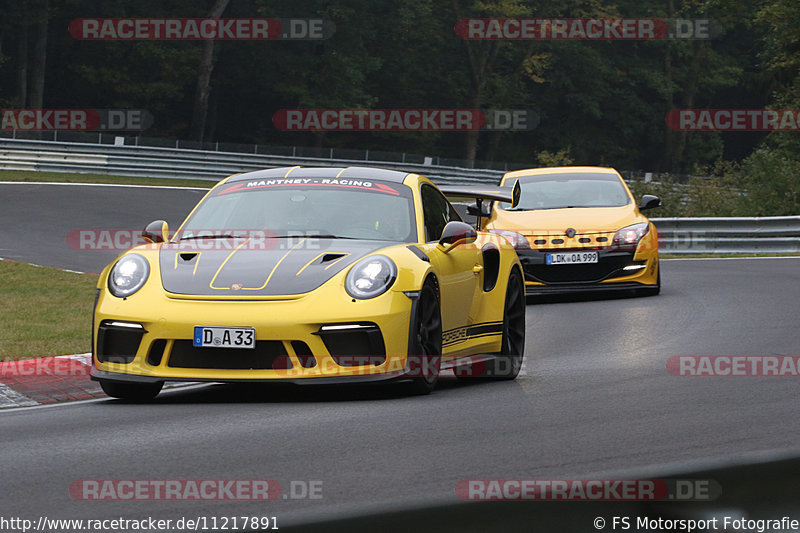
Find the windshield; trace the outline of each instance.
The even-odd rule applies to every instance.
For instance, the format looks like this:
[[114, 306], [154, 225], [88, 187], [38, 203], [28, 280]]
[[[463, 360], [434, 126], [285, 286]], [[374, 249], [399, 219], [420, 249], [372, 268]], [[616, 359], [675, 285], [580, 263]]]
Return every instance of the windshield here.
[[559, 173], [520, 177], [521, 196], [518, 206], [512, 209], [507, 203], [499, 203], [499, 208], [511, 211], [568, 208], [593, 207], [617, 207], [626, 205], [631, 202], [628, 194], [619, 178], [615, 174], [599, 173]]
[[206, 197], [182, 227], [181, 237], [187, 239], [211, 232], [216, 235], [237, 235], [246, 230], [264, 230], [277, 237], [291, 237], [300, 235], [407, 242], [415, 242], [416, 230], [414, 222], [411, 190], [406, 186], [394, 183], [362, 180], [344, 180], [304, 178], [294, 180], [272, 179], [230, 183], [220, 187]]

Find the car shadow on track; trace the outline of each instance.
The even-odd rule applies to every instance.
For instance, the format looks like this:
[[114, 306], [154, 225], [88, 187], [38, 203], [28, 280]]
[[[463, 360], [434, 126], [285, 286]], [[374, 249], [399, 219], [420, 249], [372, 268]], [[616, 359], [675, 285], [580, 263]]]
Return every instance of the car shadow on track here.
[[602, 301], [613, 300], [642, 299], [646, 300], [655, 297], [653, 296], [639, 294], [632, 290], [621, 290], [619, 291], [608, 291], [579, 293], [561, 294], [543, 295], [527, 296], [526, 301], [527, 305], [576, 302]]
[[[235, 384], [213, 383], [182, 388], [167, 389], [155, 399], [147, 403], [153, 405], [183, 404], [258, 403], [305, 403], [328, 402], [350, 402], [423, 398], [430, 398], [410, 394], [403, 383], [394, 383], [355, 385], [299, 385], [284, 383], [267, 383]], [[478, 387], [484, 383], [459, 380], [449, 374], [441, 377], [432, 397], [454, 390]], [[122, 405], [138, 403], [124, 400], [109, 399], [107, 403]]]

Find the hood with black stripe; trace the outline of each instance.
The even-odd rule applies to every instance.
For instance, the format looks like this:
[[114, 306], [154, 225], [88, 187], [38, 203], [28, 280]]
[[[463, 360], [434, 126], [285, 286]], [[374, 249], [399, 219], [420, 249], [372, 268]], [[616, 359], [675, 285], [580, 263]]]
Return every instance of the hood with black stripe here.
[[383, 241], [332, 239], [301, 240], [276, 238], [265, 240], [262, 246], [254, 246], [243, 240], [228, 239], [225, 245], [218, 241], [201, 243], [172, 243], [162, 245], [160, 252], [160, 265], [162, 285], [167, 292], [182, 295], [205, 296], [274, 296], [303, 294], [316, 289], [337, 274], [363, 257], [380, 249], [398, 243]]

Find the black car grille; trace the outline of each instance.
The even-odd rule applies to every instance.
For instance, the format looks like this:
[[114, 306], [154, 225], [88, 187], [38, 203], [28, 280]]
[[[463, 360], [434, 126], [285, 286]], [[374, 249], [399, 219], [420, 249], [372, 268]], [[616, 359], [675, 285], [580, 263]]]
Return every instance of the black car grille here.
[[[571, 264], [549, 265], [545, 264], [545, 252], [536, 252], [530, 255], [520, 252], [520, 258], [522, 262], [526, 280], [547, 283], [590, 283], [629, 275], [633, 272], [623, 270], [623, 267], [635, 264], [644, 264], [644, 262], [633, 262], [633, 252], [621, 251], [600, 253], [599, 262], [591, 264]], [[567, 252], [571, 250], [557, 250], [557, 252]]]
[[145, 332], [143, 328], [133, 328], [117, 326], [113, 325], [113, 322], [105, 321], [98, 327], [97, 342], [97, 352], [96, 357], [99, 362], [106, 362], [128, 364], [132, 362], [138, 350], [142, 338]]
[[292, 368], [292, 363], [281, 341], [257, 341], [254, 349], [245, 349], [210, 347], [194, 347], [191, 340], [175, 340], [169, 356], [168, 366], [175, 368], [239, 369], [265, 370], [270, 369], [276, 370]]
[[338, 366], [352, 366], [373, 365], [378, 366], [386, 361], [384, 341], [379, 327], [375, 324], [362, 324], [360, 328], [353, 329], [321, 330], [315, 334], [320, 335], [329, 353]]

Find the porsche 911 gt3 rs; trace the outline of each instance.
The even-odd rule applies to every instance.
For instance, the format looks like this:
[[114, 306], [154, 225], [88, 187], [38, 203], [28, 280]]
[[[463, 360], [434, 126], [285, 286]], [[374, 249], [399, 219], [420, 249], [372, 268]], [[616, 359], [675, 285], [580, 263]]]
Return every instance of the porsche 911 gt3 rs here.
[[[294, 167], [251, 172], [226, 178], [207, 193], [173, 236], [164, 221], [152, 222], [142, 233], [148, 243], [125, 252], [100, 274], [93, 323], [93, 377], [111, 397], [146, 400], [157, 395], [166, 381], [261, 382], [285, 381], [308, 384], [398, 380], [407, 383], [413, 392], [426, 394], [434, 388], [441, 370], [449, 367], [465, 378], [514, 379], [521, 368], [525, 339], [525, 312], [523, 272], [513, 246], [495, 234], [479, 232], [464, 222], [433, 182], [416, 174], [368, 168], [308, 168]], [[471, 192], [478, 198], [515, 203], [518, 198], [509, 187]]]
[[633, 290], [640, 294], [659, 294], [660, 278], [657, 229], [640, 211], [660, 206], [660, 198], [646, 194], [638, 206], [623, 179], [615, 169], [596, 167], [559, 167], [528, 169], [506, 173], [500, 183], [518, 182], [521, 189], [519, 204], [515, 206], [496, 201], [492, 208], [479, 213], [479, 227], [505, 236], [517, 249], [525, 274], [526, 293], [530, 295], [617, 290]]

